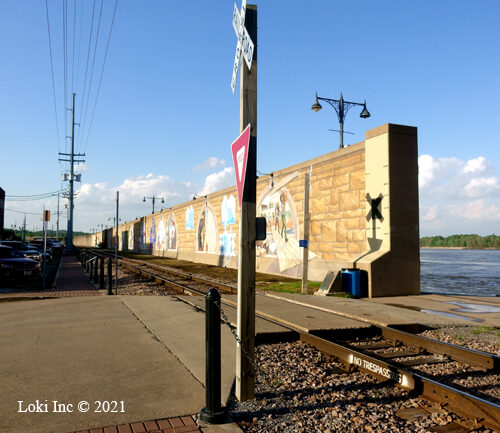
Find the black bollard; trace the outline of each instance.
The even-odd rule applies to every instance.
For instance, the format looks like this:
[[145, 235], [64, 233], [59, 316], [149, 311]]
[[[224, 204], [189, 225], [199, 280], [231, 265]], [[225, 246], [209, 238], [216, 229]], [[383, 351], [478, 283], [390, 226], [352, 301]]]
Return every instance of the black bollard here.
[[108, 295], [112, 295], [113, 294], [112, 287], [113, 283], [112, 270], [112, 259], [110, 258], [108, 258], [108, 289], [107, 293]]
[[221, 404], [221, 341], [220, 318], [220, 311], [218, 305], [220, 305], [220, 295], [216, 289], [210, 289], [206, 296], [206, 328], [205, 332], [206, 344], [206, 406], [200, 411], [200, 419], [205, 422], [212, 424], [219, 424], [225, 422], [227, 418], [227, 414]]
[[104, 257], [101, 257], [100, 260], [100, 265], [99, 284], [99, 288], [100, 290], [104, 290], [105, 289], [105, 285], [104, 264]]

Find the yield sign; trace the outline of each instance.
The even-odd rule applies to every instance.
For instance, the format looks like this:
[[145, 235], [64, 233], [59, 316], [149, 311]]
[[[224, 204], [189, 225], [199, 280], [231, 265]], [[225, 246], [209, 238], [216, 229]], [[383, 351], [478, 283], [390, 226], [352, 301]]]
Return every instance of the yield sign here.
[[237, 139], [232, 143], [231, 148], [235, 170], [237, 188], [239, 203], [241, 207], [245, 181], [248, 153], [250, 138], [250, 132], [251, 126], [249, 124]]

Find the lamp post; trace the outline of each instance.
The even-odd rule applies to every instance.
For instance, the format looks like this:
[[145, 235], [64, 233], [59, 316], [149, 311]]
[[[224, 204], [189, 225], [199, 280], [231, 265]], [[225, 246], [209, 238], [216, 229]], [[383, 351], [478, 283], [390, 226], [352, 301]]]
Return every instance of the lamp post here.
[[160, 199], [162, 204], [164, 203], [164, 198], [159, 197], [155, 197], [154, 195], [151, 197], [145, 197], [143, 198], [143, 202], [146, 202], [146, 199], [151, 199], [152, 201], [152, 213], [154, 213], [155, 204], [155, 200]]
[[344, 100], [341, 92], [340, 97], [339, 100], [327, 98], [319, 97], [316, 92], [315, 103], [310, 107], [313, 111], [317, 112], [322, 109], [321, 105], [318, 101], [320, 100], [325, 101], [331, 105], [335, 110], [337, 114], [339, 122], [340, 128], [340, 143], [339, 148], [344, 148], [343, 141], [343, 126], [345, 117], [349, 109], [356, 105], [364, 107], [360, 114], [360, 118], [366, 118], [370, 117], [370, 113], [368, 111], [366, 107], [366, 100], [362, 103], [352, 102]]

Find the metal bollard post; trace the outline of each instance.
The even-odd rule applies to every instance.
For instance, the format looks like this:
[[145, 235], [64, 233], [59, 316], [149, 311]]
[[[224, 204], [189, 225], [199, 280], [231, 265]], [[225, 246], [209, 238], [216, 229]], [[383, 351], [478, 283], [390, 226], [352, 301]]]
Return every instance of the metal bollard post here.
[[104, 257], [101, 257], [100, 260], [100, 265], [99, 284], [99, 288], [100, 290], [104, 290], [105, 289], [105, 285], [104, 266]]
[[112, 259], [110, 258], [108, 258], [108, 289], [107, 293], [108, 295], [112, 295], [113, 293], [112, 288], [113, 284], [112, 269]]
[[205, 333], [206, 343], [206, 406], [200, 411], [200, 419], [205, 422], [212, 424], [219, 424], [224, 422], [227, 418], [225, 409], [221, 406], [221, 340], [220, 317], [220, 311], [218, 305], [220, 305], [220, 295], [216, 289], [210, 289], [206, 296], [206, 309], [205, 313], [206, 319]]

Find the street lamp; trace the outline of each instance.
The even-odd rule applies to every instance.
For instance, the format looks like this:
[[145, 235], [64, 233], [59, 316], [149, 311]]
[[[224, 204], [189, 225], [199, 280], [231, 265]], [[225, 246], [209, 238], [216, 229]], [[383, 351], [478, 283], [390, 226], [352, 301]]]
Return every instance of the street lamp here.
[[315, 103], [310, 107], [313, 111], [317, 112], [322, 109], [321, 103], [317, 102], [320, 100], [325, 101], [331, 105], [335, 110], [337, 114], [339, 122], [340, 128], [340, 143], [339, 148], [344, 148], [343, 141], [343, 127], [345, 116], [350, 108], [356, 105], [364, 107], [360, 114], [360, 118], [366, 118], [370, 117], [370, 113], [368, 111], [366, 107], [366, 100], [362, 103], [352, 102], [343, 100], [342, 92], [339, 100], [332, 99], [319, 97], [316, 92]]
[[152, 213], [154, 213], [155, 204], [155, 200], [160, 199], [162, 204], [164, 203], [164, 198], [159, 197], [155, 197], [154, 195], [151, 197], [145, 197], [143, 198], [143, 202], [146, 202], [146, 199], [151, 199], [152, 201]]

